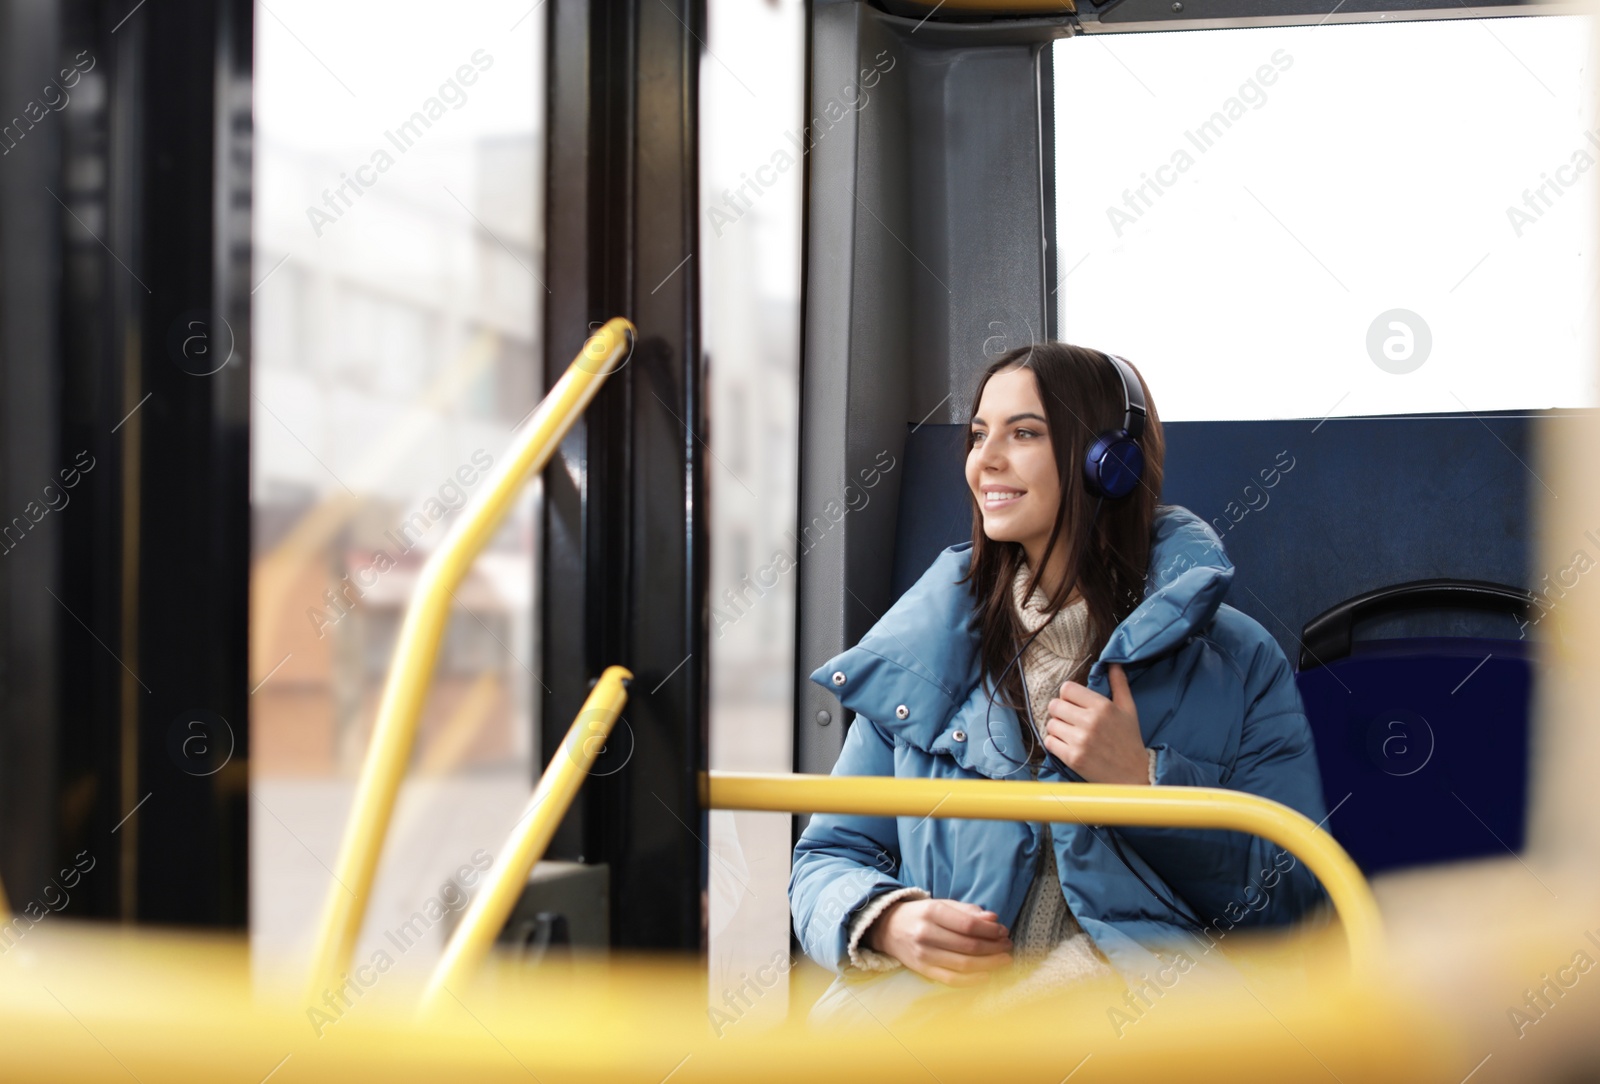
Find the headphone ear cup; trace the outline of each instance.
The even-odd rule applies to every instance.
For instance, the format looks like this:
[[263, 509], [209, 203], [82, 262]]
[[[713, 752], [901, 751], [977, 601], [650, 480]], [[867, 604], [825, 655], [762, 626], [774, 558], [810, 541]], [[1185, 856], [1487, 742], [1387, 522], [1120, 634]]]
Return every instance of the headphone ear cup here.
[[1145, 463], [1142, 448], [1123, 430], [1114, 430], [1101, 434], [1091, 446], [1085, 462], [1086, 484], [1091, 495], [1107, 499], [1117, 499], [1129, 495], [1141, 482]]

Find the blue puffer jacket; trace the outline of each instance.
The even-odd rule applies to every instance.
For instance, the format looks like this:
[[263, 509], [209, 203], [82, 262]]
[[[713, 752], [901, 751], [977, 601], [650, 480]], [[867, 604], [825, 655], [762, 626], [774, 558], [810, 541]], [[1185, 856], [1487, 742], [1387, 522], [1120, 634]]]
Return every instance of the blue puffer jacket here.
[[[1222, 602], [1234, 572], [1219, 539], [1207, 524], [1181, 506], [1158, 505], [1144, 600], [1115, 630], [1086, 678], [1088, 687], [1109, 698], [1108, 665], [1124, 664], [1146, 747], [1156, 750], [1157, 785], [1228, 787], [1274, 799], [1319, 822], [1326, 812], [1309, 726], [1285, 654], [1260, 623]], [[980, 681], [979, 639], [969, 587], [955, 582], [970, 567], [970, 541], [949, 547], [854, 647], [831, 659], [810, 676], [856, 713], [833, 775], [1027, 779], [1018, 713], [997, 701], [986, 726], [989, 683]], [[795, 928], [808, 956], [839, 974], [848, 969], [847, 930], [854, 912], [879, 894], [907, 885], [990, 909], [1009, 929], [1019, 915], [1043, 834], [1039, 825], [1019, 822], [817, 814], [796, 845], [789, 892]], [[1230, 830], [1118, 828], [1127, 860], [1161, 893], [1193, 908], [1217, 937], [1234, 926], [1287, 924], [1327, 897], [1303, 865], [1264, 840]], [[1062, 891], [1078, 920], [1115, 969], [1131, 982], [1163, 965], [1149, 949], [1185, 943], [1182, 921], [1126, 868], [1107, 843], [1082, 824], [1055, 824], [1053, 838]], [[1047, 764], [1039, 770], [1041, 781], [1070, 782]]]

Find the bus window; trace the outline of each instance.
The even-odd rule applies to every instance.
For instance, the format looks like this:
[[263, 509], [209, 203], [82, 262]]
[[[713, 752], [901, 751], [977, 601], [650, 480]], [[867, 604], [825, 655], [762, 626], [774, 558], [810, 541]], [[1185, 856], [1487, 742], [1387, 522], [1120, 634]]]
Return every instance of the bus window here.
[[1588, 75], [1589, 17], [1561, 16], [1078, 37], [1055, 44], [1056, 286], [1060, 338], [1123, 352], [1162, 390], [1164, 420], [1263, 419], [1590, 406], [1596, 401], [1590, 367], [1583, 364], [1594, 315], [1595, 278], [1590, 262], [1600, 138]]
[[[282, 0], [258, 8], [256, 28], [255, 346], [253, 368], [251, 687], [252, 731], [252, 936], [257, 960], [286, 960], [290, 979], [299, 980], [342, 843], [344, 824], [406, 604], [421, 569], [538, 400], [543, 282], [544, 20], [473, 7], [445, 17], [424, 5], [329, 5]], [[535, 481], [459, 590], [378, 875], [356, 959], [405, 945], [394, 966], [424, 975], [445, 944], [436, 902], [463, 901], [463, 870], [495, 854], [526, 801], [534, 766], [538, 680]]]

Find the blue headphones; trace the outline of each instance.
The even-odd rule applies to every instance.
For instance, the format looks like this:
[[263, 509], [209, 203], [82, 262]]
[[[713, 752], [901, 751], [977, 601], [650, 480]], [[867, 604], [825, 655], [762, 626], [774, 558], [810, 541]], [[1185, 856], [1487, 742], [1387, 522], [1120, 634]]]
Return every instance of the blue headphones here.
[[1119, 357], [1102, 353], [1117, 373], [1123, 389], [1124, 405], [1124, 420], [1121, 428], [1101, 432], [1091, 444], [1087, 452], [1084, 465], [1086, 486], [1091, 495], [1105, 499], [1117, 499], [1127, 496], [1141, 483], [1146, 458], [1138, 441], [1142, 435], [1147, 417], [1147, 409], [1142, 386], [1129, 364]]

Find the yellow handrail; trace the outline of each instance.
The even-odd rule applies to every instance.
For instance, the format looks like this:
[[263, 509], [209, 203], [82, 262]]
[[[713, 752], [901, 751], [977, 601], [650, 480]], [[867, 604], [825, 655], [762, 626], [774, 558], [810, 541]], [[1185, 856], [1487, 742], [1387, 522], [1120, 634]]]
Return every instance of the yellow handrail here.
[[1300, 813], [1280, 803], [1248, 793], [1218, 788], [937, 779], [709, 772], [702, 801], [710, 809], [1063, 822], [1112, 825], [1237, 830], [1273, 841], [1301, 860], [1323, 885], [1342, 923], [1349, 947], [1352, 976], [1363, 981], [1378, 974], [1383, 955], [1381, 920], [1375, 898], [1358, 867], [1333, 837]]
[[[1471, 1080], [1572, 1081], [1600, 1065], [1582, 1024], [1523, 1043], [1488, 1036], [1485, 1020], [1504, 1020], [1504, 994], [1573, 954], [1572, 931], [1594, 923], [1581, 902], [1531, 915], [1528, 922], [1485, 922], [1477, 952], [1453, 955], [1411, 946], [1379, 983], [1356, 985], [1325, 981], [1257, 983], [1285, 959], [1269, 944], [1243, 943], [1235, 954], [1247, 970], [1244, 983], [1193, 972], [1162, 993], [1170, 971], [1136, 994], [1085, 982], [984, 1019], [977, 1031], [969, 991], [928, 998], [928, 1009], [877, 1024], [851, 1001], [865, 1026], [811, 1025], [805, 1010], [821, 991], [776, 944], [768, 968], [749, 967], [744, 986], [709, 989], [705, 957], [578, 956], [541, 981], [525, 981], [515, 961], [486, 960], [482, 986], [453, 990], [462, 1002], [419, 1020], [405, 971], [354, 970], [347, 988], [313, 1015], [293, 996], [285, 1002], [254, 981], [245, 938], [96, 923], [47, 922], [29, 936], [30, 952], [0, 956], [0, 1079], [10, 1084], [130, 1081], [188, 1084], [265, 1081], [269, 1084], [436, 1084], [443, 1079], [488, 1084], [721, 1081], [727, 1084], [907, 1079], [942, 1084], [992, 1084], [995, 1080], [1058, 1081], [1081, 1065], [1068, 1084], [1111, 1081], [1300, 1081], [1350, 1084], [1456, 1082], [1495, 1051]], [[1461, 984], [1454, 997], [1428, 996], [1441, 989], [1440, 970]], [[1586, 1007], [1569, 998], [1558, 1011], [1582, 1014]], [[1564, 905], [1581, 895], [1559, 887]]]
[[633, 676], [625, 667], [612, 665], [603, 672], [546, 769], [503, 850], [452, 936], [423, 994], [422, 1011], [426, 1014], [438, 1005], [441, 992], [464, 984], [481, 964], [510, 915], [531, 871], [543, 854], [581, 784], [602, 749], [628, 697], [626, 684]]
[[313, 1003], [338, 982], [337, 975], [348, 961], [359, 933], [398, 789], [412, 751], [417, 723], [428, 691], [455, 590], [503, 520], [527, 479], [541, 470], [606, 378], [626, 356], [636, 331], [627, 319], [613, 318], [588, 339], [578, 357], [537, 408], [532, 419], [478, 494], [466, 505], [441, 547], [430, 556], [418, 579], [393, 656], [318, 935], [308, 997]]

